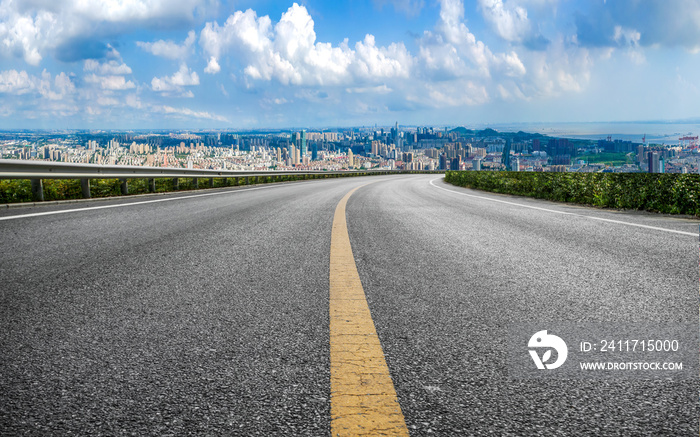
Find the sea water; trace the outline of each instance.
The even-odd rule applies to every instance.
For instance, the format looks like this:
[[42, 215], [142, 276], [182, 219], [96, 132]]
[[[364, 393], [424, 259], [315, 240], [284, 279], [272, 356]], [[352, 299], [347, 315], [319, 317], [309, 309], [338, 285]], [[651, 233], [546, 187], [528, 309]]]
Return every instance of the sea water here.
[[596, 140], [610, 137], [614, 140], [626, 140], [638, 143], [642, 143], [642, 139], [646, 134], [646, 143], [677, 145], [681, 136], [700, 136], [700, 121], [683, 123], [663, 122], [620, 122], [562, 123], [523, 123], [497, 124], [476, 127], [480, 129], [490, 127], [501, 132], [508, 131], [513, 132], [521, 131], [533, 133], [540, 133], [548, 136]]

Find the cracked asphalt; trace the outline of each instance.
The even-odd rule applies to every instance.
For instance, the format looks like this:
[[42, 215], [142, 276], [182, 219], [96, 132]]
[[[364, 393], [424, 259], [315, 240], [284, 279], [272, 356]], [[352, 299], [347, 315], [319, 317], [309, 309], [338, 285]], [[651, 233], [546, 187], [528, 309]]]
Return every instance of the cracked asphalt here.
[[[386, 177], [348, 178], [217, 190], [218, 195], [0, 221], [0, 349], [0, 435], [330, 435], [329, 258], [332, 217], [339, 200], [353, 188], [373, 181], [353, 194], [347, 205], [348, 232], [360, 277], [409, 432], [413, 435], [698, 435], [698, 380], [515, 380], [508, 377], [504, 334], [511, 324], [536, 317], [571, 322], [698, 323], [698, 238], [587, 218], [594, 217], [696, 233], [699, 221], [648, 214], [610, 211], [476, 192], [444, 184], [435, 174]], [[0, 210], [0, 217], [180, 197], [183, 193], [158, 196]], [[574, 214], [565, 215], [450, 193], [435, 187]]]

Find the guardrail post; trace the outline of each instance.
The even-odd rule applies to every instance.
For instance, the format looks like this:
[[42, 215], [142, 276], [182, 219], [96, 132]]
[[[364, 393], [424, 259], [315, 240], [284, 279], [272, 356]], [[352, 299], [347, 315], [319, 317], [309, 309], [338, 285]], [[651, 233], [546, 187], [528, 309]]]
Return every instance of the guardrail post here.
[[148, 186], [149, 192], [153, 193], [156, 191], [155, 182], [155, 178], [152, 178], [148, 179]]
[[193, 178], [193, 182], [194, 186], [195, 189], [199, 189], [199, 182], [198, 178]]
[[31, 184], [31, 187], [32, 197], [34, 201], [44, 201], [43, 183], [41, 179], [32, 179], [30, 180]]
[[121, 194], [124, 195], [128, 195], [128, 180], [124, 178], [125, 179], [120, 179], [121, 185]]
[[89, 179], [87, 178], [83, 178], [79, 181], [81, 181], [81, 185], [82, 197], [88, 199], [86, 198], [91, 198], [90, 185]]
[[250, 177], [246, 176], [245, 179], [245, 185], [249, 185], [250, 183]]
[[174, 191], [179, 190], [179, 178], [173, 178], [172, 182], [173, 188]]
[[228, 185], [228, 178], [223, 178], [223, 186], [227, 187]]
[[209, 188], [214, 188], [214, 178], [209, 178]]

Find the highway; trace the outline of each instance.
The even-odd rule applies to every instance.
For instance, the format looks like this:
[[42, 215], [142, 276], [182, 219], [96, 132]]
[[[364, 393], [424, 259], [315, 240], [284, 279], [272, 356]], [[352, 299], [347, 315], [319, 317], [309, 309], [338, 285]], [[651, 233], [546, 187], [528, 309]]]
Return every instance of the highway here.
[[518, 380], [509, 377], [504, 342], [510, 324], [535, 318], [571, 322], [698, 323], [698, 221], [644, 213], [611, 211], [480, 192], [448, 185], [436, 174], [343, 178], [114, 199], [0, 210], [0, 285], [0, 435], [330, 435], [332, 408], [329, 276], [332, 248], [337, 207], [346, 194], [345, 216], [351, 251], [340, 267], [356, 268], [381, 348], [407, 431], [411, 436], [448, 435], [698, 435], [698, 380]]

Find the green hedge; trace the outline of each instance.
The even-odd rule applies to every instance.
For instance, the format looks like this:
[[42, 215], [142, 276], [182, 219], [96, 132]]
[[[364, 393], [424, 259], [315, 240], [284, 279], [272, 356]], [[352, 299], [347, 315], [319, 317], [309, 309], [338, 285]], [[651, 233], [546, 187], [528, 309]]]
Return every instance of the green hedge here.
[[[43, 183], [44, 191], [44, 201], [78, 199], [82, 197], [80, 179], [62, 180], [44, 179]], [[26, 202], [32, 202], [31, 184], [29, 180], [5, 180], [0, 180], [0, 204]], [[359, 172], [361, 173], [334, 174], [293, 175], [269, 176], [255, 176], [249, 177], [249, 184], [257, 184], [314, 179], [363, 176], [377, 174], [373, 173]], [[90, 185], [91, 197], [121, 196], [121, 182], [117, 179], [90, 179]], [[199, 178], [199, 189], [246, 185], [246, 177], [231, 177], [227, 178], [214, 178], [212, 187], [209, 178]], [[128, 180], [128, 187], [129, 195], [148, 193], [148, 179], [137, 178]], [[174, 191], [173, 178], [156, 178], [156, 192], [165, 192]], [[195, 189], [194, 178], [178, 178], [179, 191]], [[413, 171], [409, 173], [424, 173], [421, 171]]]
[[554, 173], [532, 172], [448, 171], [445, 178], [447, 182], [459, 186], [500, 193], [526, 196], [556, 201], [567, 202], [619, 209], [629, 209], [700, 216], [700, 175], [694, 174], [605, 173]]

